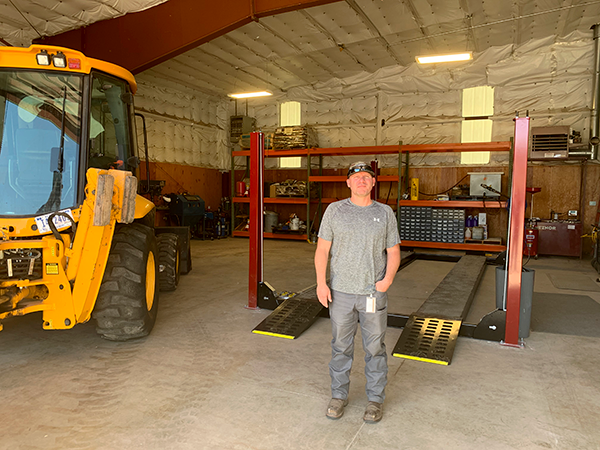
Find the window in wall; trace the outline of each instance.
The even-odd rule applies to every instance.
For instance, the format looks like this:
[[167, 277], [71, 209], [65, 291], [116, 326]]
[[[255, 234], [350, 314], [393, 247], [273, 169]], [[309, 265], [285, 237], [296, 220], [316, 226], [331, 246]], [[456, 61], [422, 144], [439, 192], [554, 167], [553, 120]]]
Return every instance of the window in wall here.
[[[464, 119], [461, 128], [461, 143], [478, 142], [491, 142], [492, 134], [492, 120], [487, 117], [493, 116], [494, 108], [494, 88], [489, 86], [480, 86], [478, 87], [463, 89], [462, 102], [462, 115]], [[461, 154], [461, 164], [468, 164], [475, 165], [488, 164], [490, 160], [490, 152], [466, 152]]]
[[[280, 105], [280, 118], [279, 122], [280, 126], [297, 126], [301, 125], [301, 102], [289, 101], [291, 102], [285, 102]], [[302, 159], [299, 157], [281, 157], [279, 160], [279, 168], [300, 168]]]

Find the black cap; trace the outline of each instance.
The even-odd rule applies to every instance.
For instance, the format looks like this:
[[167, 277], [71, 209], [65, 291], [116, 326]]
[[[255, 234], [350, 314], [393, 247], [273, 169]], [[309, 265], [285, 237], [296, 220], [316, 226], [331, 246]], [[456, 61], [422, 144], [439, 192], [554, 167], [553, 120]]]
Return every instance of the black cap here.
[[352, 175], [356, 173], [362, 172], [366, 172], [370, 174], [371, 176], [375, 177], [375, 173], [369, 164], [366, 163], [361, 161], [360, 161], [353, 163], [349, 168], [347, 175], [348, 178]]

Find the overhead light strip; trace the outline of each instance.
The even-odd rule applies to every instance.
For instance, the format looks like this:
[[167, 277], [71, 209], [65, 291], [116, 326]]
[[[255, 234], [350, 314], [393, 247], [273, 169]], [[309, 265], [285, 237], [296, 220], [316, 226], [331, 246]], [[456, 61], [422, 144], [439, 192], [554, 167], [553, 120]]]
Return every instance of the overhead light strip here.
[[416, 57], [417, 62], [421, 64], [439, 63], [448, 62], [452, 62], [467, 61], [472, 59], [472, 52], [465, 52], [467, 53], [453, 54], [440, 55], [430, 56], [420, 56]]
[[265, 91], [262, 91], [258, 92], [240, 93], [232, 94], [228, 94], [229, 97], [239, 99], [249, 98], [260, 97], [271, 96], [272, 94], [271, 92]]

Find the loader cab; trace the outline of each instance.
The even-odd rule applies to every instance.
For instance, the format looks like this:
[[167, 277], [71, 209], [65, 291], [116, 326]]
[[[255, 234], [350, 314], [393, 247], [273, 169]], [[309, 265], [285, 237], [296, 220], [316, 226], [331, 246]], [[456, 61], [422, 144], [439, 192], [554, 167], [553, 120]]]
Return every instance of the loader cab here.
[[[135, 173], [139, 161], [136, 156], [132, 96], [135, 83], [128, 72], [129, 80], [109, 73], [115, 66], [84, 57], [68, 58], [69, 65], [61, 70], [52, 64], [41, 66], [34, 61], [40, 50], [30, 48], [29, 57], [25, 59], [27, 49], [14, 50], [15, 67], [0, 67], [0, 218], [33, 217], [61, 210], [78, 208], [84, 200], [85, 175], [88, 168], [128, 170]], [[72, 71], [71, 60], [79, 61]]]

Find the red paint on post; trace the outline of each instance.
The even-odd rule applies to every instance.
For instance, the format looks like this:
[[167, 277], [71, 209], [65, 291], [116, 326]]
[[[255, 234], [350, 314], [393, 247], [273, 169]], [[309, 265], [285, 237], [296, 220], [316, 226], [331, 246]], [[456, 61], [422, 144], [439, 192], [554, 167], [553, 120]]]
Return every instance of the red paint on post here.
[[511, 195], [510, 228], [510, 242], [508, 255], [509, 261], [507, 279], [505, 344], [519, 346], [519, 327], [521, 292], [524, 227], [526, 200], [527, 159], [528, 151], [530, 117], [515, 119], [514, 151]]
[[250, 208], [249, 237], [249, 289], [248, 308], [255, 309], [258, 307], [258, 284], [263, 281], [263, 232], [264, 224], [263, 201], [263, 185], [264, 151], [264, 136], [262, 132], [251, 132], [251, 138], [250, 161], [250, 181], [249, 204]]

